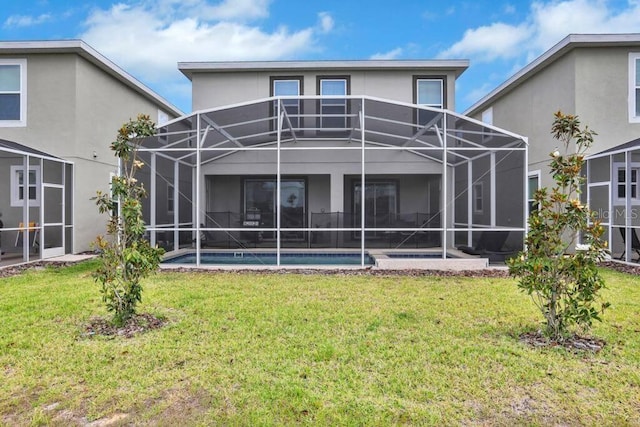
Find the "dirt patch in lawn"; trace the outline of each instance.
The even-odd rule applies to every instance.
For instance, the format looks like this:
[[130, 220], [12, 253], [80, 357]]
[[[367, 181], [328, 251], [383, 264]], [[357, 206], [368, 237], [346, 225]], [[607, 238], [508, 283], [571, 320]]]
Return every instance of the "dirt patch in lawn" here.
[[563, 347], [572, 351], [587, 351], [597, 353], [605, 347], [605, 341], [596, 338], [588, 337], [584, 337], [577, 335], [572, 336], [561, 342], [548, 339], [539, 331], [535, 332], [528, 332], [521, 334], [519, 338], [521, 342], [523, 342], [532, 347]]
[[108, 319], [101, 317], [95, 317], [91, 318], [86, 326], [82, 336], [88, 338], [96, 336], [116, 337], [118, 336], [127, 338], [131, 338], [139, 334], [152, 330], [161, 328], [167, 323], [165, 319], [160, 318], [148, 313], [135, 314], [132, 318], [130, 318], [123, 326], [116, 326]]

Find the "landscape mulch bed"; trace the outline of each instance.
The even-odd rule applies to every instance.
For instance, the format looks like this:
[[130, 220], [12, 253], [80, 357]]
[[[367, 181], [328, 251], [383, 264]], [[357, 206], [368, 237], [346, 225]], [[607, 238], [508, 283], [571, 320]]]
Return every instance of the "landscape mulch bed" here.
[[584, 337], [575, 335], [561, 342], [550, 340], [539, 331], [537, 332], [528, 332], [524, 333], [519, 336], [519, 340], [533, 347], [556, 347], [560, 346], [573, 351], [584, 351], [599, 352], [605, 345], [605, 341], [591, 337]]
[[131, 318], [122, 326], [114, 326], [109, 319], [98, 317], [91, 318], [85, 328], [85, 332], [81, 335], [87, 339], [97, 335], [111, 337], [121, 337], [130, 338], [138, 334], [151, 330], [160, 328], [167, 322], [148, 313], [135, 314], [132, 318]]
[[[363, 269], [298, 269], [262, 270], [240, 269], [236, 270], [193, 268], [178, 268], [164, 271], [191, 273], [196, 272], [212, 273], [229, 272], [240, 274], [272, 273], [281, 274], [300, 274], [307, 275], [312, 274], [358, 276], [368, 275], [380, 277], [401, 275], [413, 277], [430, 276], [453, 277], [509, 277], [508, 270], [504, 268], [500, 269], [468, 270], [459, 271], [445, 270], [424, 270], [416, 269], [388, 270], [374, 269], [370, 267]], [[37, 262], [0, 268], [0, 278], [13, 276], [19, 274], [28, 269], [37, 269], [47, 267], [66, 267], [77, 262], [59, 262], [41, 261]], [[640, 275], [640, 265], [636, 266], [609, 261], [601, 263], [601, 266], [624, 273], [636, 275]]]

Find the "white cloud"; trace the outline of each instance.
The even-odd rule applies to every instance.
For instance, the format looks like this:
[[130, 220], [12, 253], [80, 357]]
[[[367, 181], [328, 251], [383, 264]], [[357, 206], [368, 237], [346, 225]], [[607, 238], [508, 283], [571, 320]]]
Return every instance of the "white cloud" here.
[[398, 58], [403, 53], [403, 49], [399, 47], [386, 52], [381, 52], [371, 55], [370, 59], [375, 60], [389, 60]]
[[610, 8], [609, 3], [601, 0], [569, 0], [569, 1], [546, 3], [533, 3], [531, 17], [533, 23], [534, 35], [531, 48], [540, 52], [547, 49], [570, 33], [612, 33], [635, 32], [640, 31], [640, 2], [629, 3], [626, 9], [614, 11]]
[[209, 6], [205, 4], [201, 4], [197, 7], [201, 8], [201, 15], [204, 19], [235, 20], [245, 21], [269, 16], [268, 6], [271, 0], [223, 0], [220, 4], [213, 6]]
[[42, 14], [37, 16], [23, 15], [13, 15], [8, 17], [3, 23], [3, 27], [7, 28], [18, 27], [28, 27], [38, 25], [50, 21], [53, 17], [49, 14]]
[[471, 90], [465, 94], [465, 102], [470, 104], [477, 101], [489, 92], [494, 86], [492, 83], [486, 82], [481, 85], [481, 86]]
[[515, 57], [521, 53], [521, 46], [530, 36], [530, 30], [526, 25], [514, 26], [501, 23], [495, 23], [488, 26], [484, 26], [465, 31], [463, 38], [440, 55], [447, 58], [472, 56], [479, 61], [490, 61], [500, 57]]
[[516, 13], [516, 7], [512, 4], [505, 4], [503, 9], [504, 13], [508, 15]]
[[326, 33], [330, 32], [334, 27], [334, 20], [332, 16], [327, 12], [320, 12], [318, 15], [320, 28], [321, 32]]
[[467, 30], [459, 41], [440, 54], [441, 57], [470, 57], [475, 61], [491, 61], [499, 58], [504, 59], [535, 57], [571, 33], [616, 33], [640, 31], [640, 2], [636, 0], [629, 1], [623, 9], [614, 9], [610, 2], [603, 0], [566, 0], [562, 1], [539, 1], [532, 3], [529, 15], [520, 23], [511, 24], [496, 22], [489, 25]]
[[[309, 28], [293, 31], [283, 26], [269, 32], [241, 21], [242, 16], [236, 20], [237, 13], [230, 13], [232, 4], [237, 6], [236, 12], [253, 4], [261, 11], [253, 16], [268, 14], [268, 0], [226, 0], [214, 7], [209, 8], [204, 0], [162, 0], [151, 3], [141, 2], [131, 5], [117, 4], [107, 10], [95, 9], [85, 21], [86, 31], [79, 36], [128, 71], [146, 81], [158, 82], [173, 78], [182, 79], [176, 70], [178, 61], [249, 60], [268, 60], [288, 58], [308, 52], [315, 49], [315, 39], [318, 29]], [[202, 19], [206, 16], [228, 16], [229, 20], [211, 19]]]

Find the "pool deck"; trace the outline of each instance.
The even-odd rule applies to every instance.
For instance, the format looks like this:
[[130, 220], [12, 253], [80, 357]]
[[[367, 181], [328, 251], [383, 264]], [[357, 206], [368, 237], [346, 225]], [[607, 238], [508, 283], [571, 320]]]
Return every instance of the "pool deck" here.
[[[160, 269], [169, 271], [173, 270], [195, 268], [203, 270], [220, 270], [224, 271], [245, 270], [269, 271], [284, 270], [300, 271], [307, 270], [397, 270], [429, 270], [462, 271], [493, 269], [505, 269], [505, 265], [490, 265], [488, 259], [469, 256], [456, 250], [449, 250], [448, 254], [454, 257], [445, 259], [439, 258], [392, 258], [388, 256], [389, 251], [395, 254], [407, 254], [436, 255], [441, 251], [435, 248], [426, 250], [389, 250], [379, 249], [366, 251], [375, 259], [375, 265], [318, 265], [314, 264], [296, 265], [274, 265], [246, 264], [242, 265], [202, 264], [198, 267], [193, 264], [161, 264]], [[94, 258], [95, 254], [69, 254], [61, 256], [42, 260], [43, 262], [60, 263], [72, 263]], [[22, 262], [17, 258], [4, 257], [0, 264], [0, 268], [29, 264]], [[194, 252], [193, 249], [184, 249], [168, 253], [172, 257]], [[361, 251], [343, 250], [323, 250], [322, 253], [339, 252], [359, 253]], [[202, 253], [211, 252], [223, 252], [223, 250], [203, 250]], [[300, 251], [293, 249], [286, 249], [287, 253]], [[256, 251], [268, 252], [270, 250], [261, 250]]]
[[[238, 270], [263, 270], [267, 271], [282, 270], [367, 270], [436, 270], [459, 271], [494, 269], [504, 269], [505, 265], [489, 265], [489, 259], [473, 257], [456, 250], [449, 250], [448, 254], [453, 258], [392, 258], [387, 255], [391, 250], [378, 249], [365, 251], [376, 260], [374, 265], [326, 265], [307, 264], [303, 265], [241, 264], [232, 265], [216, 264], [201, 264], [198, 268], [193, 264], [161, 264], [160, 269], [169, 270], [195, 268], [209, 270], [223, 270], [227, 271]], [[437, 255], [442, 252], [439, 248], [426, 250], [393, 250], [392, 253], [419, 254], [426, 255], [430, 254]], [[172, 257], [195, 252], [191, 250], [185, 249], [172, 252], [168, 255]], [[335, 249], [322, 251], [323, 253], [338, 252], [343, 253], [347, 252], [357, 254], [361, 251]], [[201, 250], [203, 254], [209, 252], [226, 252], [223, 250]], [[273, 252], [273, 250], [254, 249], [255, 252]], [[298, 252], [294, 249], [287, 249], [282, 251], [287, 253]], [[228, 252], [238, 252], [232, 250]]]

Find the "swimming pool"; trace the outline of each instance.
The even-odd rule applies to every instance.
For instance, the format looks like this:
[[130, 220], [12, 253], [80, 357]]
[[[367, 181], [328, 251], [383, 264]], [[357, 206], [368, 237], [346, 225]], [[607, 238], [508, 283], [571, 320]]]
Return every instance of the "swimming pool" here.
[[[280, 265], [361, 265], [361, 253], [280, 253]], [[201, 264], [214, 265], [276, 265], [276, 253], [264, 252], [203, 252], [201, 255]], [[168, 264], [196, 264], [196, 253], [188, 253], [164, 260], [163, 263]], [[371, 265], [375, 264], [375, 259], [365, 252], [365, 265]]]

